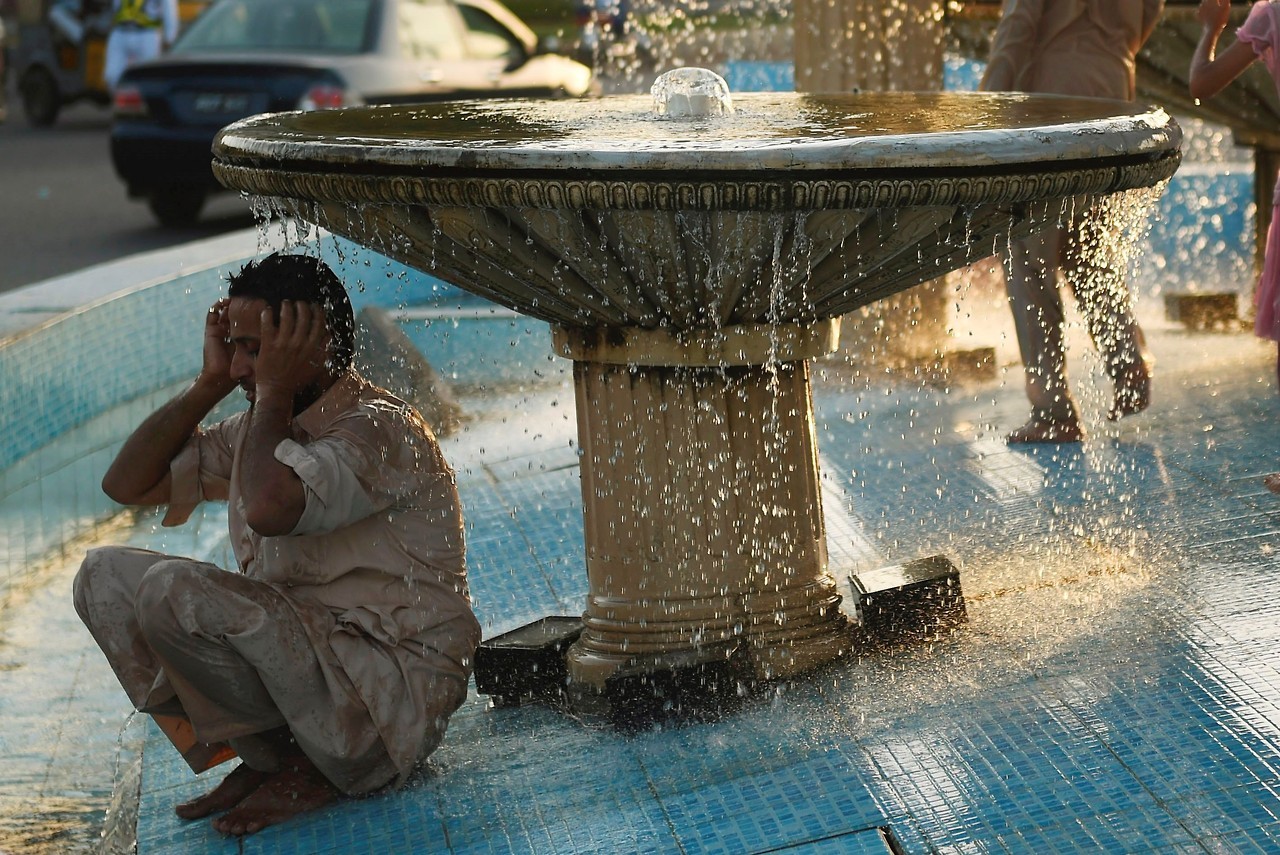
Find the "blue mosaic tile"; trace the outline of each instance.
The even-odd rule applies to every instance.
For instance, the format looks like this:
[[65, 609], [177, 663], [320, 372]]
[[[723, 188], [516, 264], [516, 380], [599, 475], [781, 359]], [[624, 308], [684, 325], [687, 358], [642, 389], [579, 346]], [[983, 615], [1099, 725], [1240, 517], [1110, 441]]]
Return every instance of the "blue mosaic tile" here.
[[802, 762], [811, 762], [824, 767], [829, 761], [844, 766], [849, 762], [837, 753], [841, 746], [852, 746], [853, 739], [833, 706], [814, 686], [799, 686], [791, 692], [750, 701], [731, 718], [733, 728], [726, 727], [727, 722], [679, 726], [635, 737], [633, 743], [651, 790], [660, 797], [713, 781], [727, 781]]
[[1001, 836], [1000, 841], [1010, 853], [1085, 853], [1108, 852], [1141, 853], [1152, 852], [1200, 852], [1198, 841], [1167, 815], [1127, 814], [1120, 815], [1079, 815], [1067, 821], [1034, 828], [1023, 828]]
[[886, 742], [860, 741], [884, 777], [881, 794], [893, 807], [913, 817], [934, 846], [958, 840], [977, 841], [999, 839], [1007, 846], [1025, 836], [1039, 837], [1060, 823], [1063, 815], [1087, 817], [1105, 810], [1104, 819], [1088, 832], [1098, 839], [1121, 836], [1126, 824], [1138, 824], [1145, 832], [1128, 834], [1130, 840], [1170, 822], [1159, 805], [1129, 777], [1128, 773], [1087, 725], [1079, 721], [1065, 704], [1003, 696], [997, 704], [956, 708], [928, 728], [928, 718], [919, 719], [915, 739], [898, 734]]
[[185, 783], [154, 789], [149, 785], [149, 767], [156, 765], [170, 765], [173, 753], [162, 735], [148, 740], [143, 752], [143, 779], [137, 829], [137, 850], [139, 854], [177, 852], [240, 853], [238, 843], [214, 831], [210, 823], [203, 820], [190, 821], [179, 819], [174, 811], [175, 805], [204, 793], [215, 786], [220, 777], [219, 772], [196, 782], [187, 767]]
[[658, 798], [685, 851], [709, 852], [722, 850], [730, 852], [765, 851], [822, 837], [845, 833], [881, 823], [884, 819], [866, 787], [859, 771], [837, 752], [813, 755], [791, 764], [701, 787], [691, 786]]
[[588, 801], [571, 801], [545, 806], [542, 811], [551, 845], [549, 852], [565, 853], [630, 851], [663, 853], [680, 851], [675, 833], [658, 805], [646, 798], [644, 792], [627, 794], [615, 791], [605, 798]]
[[1223, 837], [1264, 828], [1277, 826], [1280, 822], [1280, 778], [1268, 783], [1257, 783], [1236, 788], [1218, 789], [1169, 800], [1167, 804], [1168, 811], [1197, 838]]
[[788, 855], [893, 855], [893, 851], [886, 842], [879, 830], [873, 828], [836, 835], [816, 840], [764, 850], [764, 852], [776, 852]]
[[[1199, 686], [1185, 679], [1184, 675], [1172, 669], [1147, 668], [1134, 673], [1076, 679], [1059, 685], [1065, 700], [1073, 709], [1089, 711], [1091, 728], [1150, 794], [1165, 801], [1196, 793], [1228, 789], [1276, 780], [1280, 775], [1280, 747], [1272, 736], [1243, 726], [1237, 717], [1222, 714], [1223, 702], [1214, 695], [1215, 687]], [[1158, 690], [1161, 703], [1151, 704], [1150, 694]]]
[[1217, 837], [1201, 839], [1201, 843], [1206, 850], [1212, 853], [1240, 853], [1240, 855], [1270, 855], [1280, 850], [1280, 823], [1237, 832]]

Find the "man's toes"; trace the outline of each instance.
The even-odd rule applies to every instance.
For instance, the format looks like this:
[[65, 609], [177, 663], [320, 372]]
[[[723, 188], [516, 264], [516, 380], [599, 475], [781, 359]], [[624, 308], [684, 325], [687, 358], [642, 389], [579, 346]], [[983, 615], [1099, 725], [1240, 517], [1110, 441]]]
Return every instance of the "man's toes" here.
[[188, 820], [202, 818], [216, 812], [232, 808], [257, 788], [263, 781], [266, 774], [242, 764], [235, 768], [212, 790], [200, 796], [175, 806], [175, 812], [179, 818]]

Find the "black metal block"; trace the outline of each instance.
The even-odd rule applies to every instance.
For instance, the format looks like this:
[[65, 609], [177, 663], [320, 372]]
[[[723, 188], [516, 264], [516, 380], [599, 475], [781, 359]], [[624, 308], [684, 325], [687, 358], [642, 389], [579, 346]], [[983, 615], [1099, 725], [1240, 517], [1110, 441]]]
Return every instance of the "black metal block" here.
[[660, 725], [715, 721], [738, 712], [754, 681], [738, 657], [694, 663], [638, 673], [618, 673], [607, 680], [604, 695], [609, 723], [617, 730], [633, 733], [648, 730]]
[[1234, 292], [1186, 293], [1179, 292], [1165, 295], [1165, 313], [1168, 320], [1181, 323], [1189, 329], [1199, 331], [1217, 329], [1238, 330], [1240, 326], [1238, 307], [1239, 296]]
[[852, 575], [851, 582], [856, 601], [855, 608], [863, 633], [872, 640], [895, 640], [929, 636], [966, 620], [965, 604], [960, 584], [959, 569], [946, 556], [936, 555], [902, 564], [893, 565]]
[[531, 701], [557, 702], [564, 699], [567, 674], [565, 658], [568, 648], [579, 636], [584, 627], [580, 616], [550, 616], [482, 642], [477, 651], [474, 672], [477, 692], [491, 696], [496, 706], [512, 706]]

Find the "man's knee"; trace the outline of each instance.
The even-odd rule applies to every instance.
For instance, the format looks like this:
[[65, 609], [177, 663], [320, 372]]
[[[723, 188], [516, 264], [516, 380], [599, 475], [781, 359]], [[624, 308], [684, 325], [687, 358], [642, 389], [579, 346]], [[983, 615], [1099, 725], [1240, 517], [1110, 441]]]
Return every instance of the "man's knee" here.
[[176, 600], [184, 590], [189, 590], [199, 573], [197, 562], [180, 559], [164, 559], [151, 566], [142, 576], [135, 599], [135, 612], [141, 632], [150, 641], [165, 635], [172, 635], [177, 627], [178, 620], [175, 611]]
[[81, 619], [87, 623], [90, 612], [90, 604], [100, 599], [102, 589], [107, 586], [100, 584], [103, 577], [113, 575], [120, 562], [120, 557], [127, 547], [113, 546], [94, 547], [88, 551], [72, 583], [73, 600], [75, 608]]
[[170, 558], [159, 561], [150, 567], [142, 577], [135, 600], [135, 611], [140, 630], [149, 641], [186, 634], [192, 629], [192, 622], [200, 626], [216, 624], [217, 603], [213, 602], [216, 598], [216, 576], [225, 572], [211, 565], [188, 559]]

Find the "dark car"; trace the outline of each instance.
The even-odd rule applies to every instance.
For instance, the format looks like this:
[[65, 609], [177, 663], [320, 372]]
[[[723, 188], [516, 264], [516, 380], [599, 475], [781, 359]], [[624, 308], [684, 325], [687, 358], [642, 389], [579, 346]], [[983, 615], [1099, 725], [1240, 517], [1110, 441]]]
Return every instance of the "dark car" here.
[[233, 121], [258, 113], [329, 108], [364, 103], [388, 104], [462, 98], [534, 96], [578, 97], [598, 91], [591, 69], [564, 56], [542, 52], [532, 31], [497, 0], [218, 0], [184, 32], [166, 56], [126, 70], [115, 93], [111, 148], [113, 162], [131, 197], [145, 198], [161, 224], [177, 226], [195, 222], [208, 194], [221, 189], [211, 173], [211, 143], [218, 130]]

